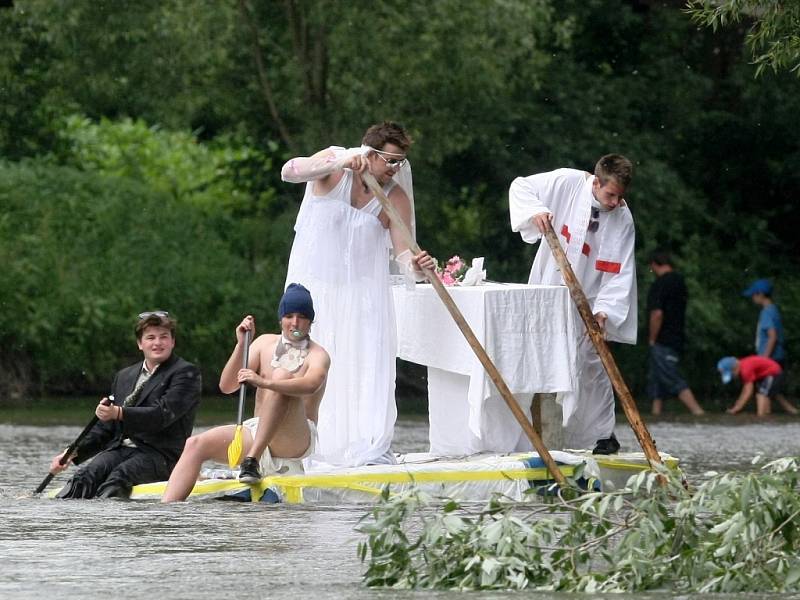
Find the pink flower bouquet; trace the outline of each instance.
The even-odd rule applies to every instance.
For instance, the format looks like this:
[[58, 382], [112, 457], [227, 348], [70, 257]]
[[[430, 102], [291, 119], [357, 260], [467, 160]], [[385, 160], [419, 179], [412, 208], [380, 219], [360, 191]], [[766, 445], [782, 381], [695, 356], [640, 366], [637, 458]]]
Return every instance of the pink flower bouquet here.
[[443, 268], [437, 265], [436, 269], [436, 273], [442, 283], [447, 286], [458, 285], [464, 278], [464, 276], [469, 267], [457, 254], [447, 261]]

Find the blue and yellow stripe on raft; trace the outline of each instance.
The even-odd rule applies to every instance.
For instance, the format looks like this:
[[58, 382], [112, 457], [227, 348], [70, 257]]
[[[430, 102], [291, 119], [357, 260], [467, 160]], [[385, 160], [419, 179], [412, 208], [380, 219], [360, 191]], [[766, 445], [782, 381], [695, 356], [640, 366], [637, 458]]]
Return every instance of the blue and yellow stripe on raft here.
[[[511, 469], [491, 470], [407, 471], [364, 473], [281, 475], [264, 477], [258, 484], [249, 485], [233, 480], [212, 479], [199, 481], [190, 493], [192, 497], [226, 495], [251, 489], [251, 501], [258, 501], [268, 489], [276, 490], [287, 504], [303, 504], [303, 488], [346, 489], [378, 496], [385, 484], [424, 484], [519, 480], [542, 482], [551, 481], [552, 477], [545, 467], [539, 465]], [[132, 499], [160, 498], [166, 486], [165, 482], [136, 485], [133, 489]], [[575, 465], [559, 465], [559, 469], [567, 477], [573, 476]], [[524, 463], [534, 463], [541, 460], [537, 458]]]
[[[465, 460], [462, 464], [472, 468], [452, 468], [460, 461], [411, 462], [382, 469], [378, 466], [346, 469], [341, 472], [270, 476], [251, 486], [232, 479], [211, 479], [198, 482], [191, 493], [193, 497], [212, 497], [225, 496], [233, 499], [293, 503], [304, 503], [304, 490], [348, 490], [363, 494], [365, 499], [378, 496], [385, 484], [408, 485], [413, 483], [430, 485], [522, 480], [530, 482], [531, 487], [543, 486], [552, 481], [541, 459], [528, 453], [497, 457], [517, 463], [500, 468], [491, 463], [475, 468], [482, 461]], [[605, 481], [604, 473], [617, 473], [621, 478], [616, 487], [624, 485], [627, 476], [650, 468], [647, 460], [642, 453], [627, 453], [609, 456], [593, 455], [587, 451], [572, 451], [573, 457], [597, 464], [601, 471], [601, 479]], [[132, 499], [159, 499], [163, 494], [166, 484], [161, 482], [133, 487]], [[678, 459], [661, 452], [662, 462], [672, 470], [679, 470]], [[577, 465], [560, 464], [559, 468], [566, 477], [574, 477]], [[600, 482], [592, 477], [584, 484], [593, 489], [600, 487]]]

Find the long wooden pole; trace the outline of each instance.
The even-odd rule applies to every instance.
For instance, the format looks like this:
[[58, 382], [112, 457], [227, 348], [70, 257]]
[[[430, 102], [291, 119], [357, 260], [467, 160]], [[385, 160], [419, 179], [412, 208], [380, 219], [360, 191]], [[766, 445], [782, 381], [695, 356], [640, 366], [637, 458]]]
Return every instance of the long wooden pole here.
[[585, 324], [590, 337], [600, 357], [604, 367], [618, 396], [626, 416], [651, 466], [662, 462], [650, 433], [642, 419], [631, 393], [623, 378], [604, 337], [595, 319], [583, 290], [556, 236], [551, 223], [547, 220], [547, 227], [544, 233], [545, 238], [561, 271], [562, 276]]
[[[433, 271], [425, 268], [424, 272], [474, 352], [537, 452], [560, 487], [567, 487], [567, 482], [540, 437], [522, 410], [496, 367], [493, 363], [443, 284]], [[368, 185], [380, 202], [384, 210], [398, 230], [411, 251], [416, 255], [421, 251], [412, 236], [408, 228], [375, 179], [369, 172], [365, 171], [361, 175], [362, 180]]]

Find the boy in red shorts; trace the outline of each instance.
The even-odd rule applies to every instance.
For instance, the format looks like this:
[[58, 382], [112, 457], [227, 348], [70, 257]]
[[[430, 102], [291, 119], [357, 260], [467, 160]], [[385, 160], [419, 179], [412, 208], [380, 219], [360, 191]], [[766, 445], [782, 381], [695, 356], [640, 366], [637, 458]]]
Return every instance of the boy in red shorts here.
[[740, 394], [733, 406], [725, 412], [731, 414], [736, 414], [742, 411], [749, 401], [755, 390], [756, 400], [757, 416], [765, 416], [771, 413], [771, 398], [782, 392], [783, 374], [781, 366], [773, 359], [762, 356], [753, 355], [738, 359], [734, 357], [725, 357], [718, 362], [717, 368], [721, 375], [723, 383], [729, 383], [735, 375], [740, 378], [743, 384]]

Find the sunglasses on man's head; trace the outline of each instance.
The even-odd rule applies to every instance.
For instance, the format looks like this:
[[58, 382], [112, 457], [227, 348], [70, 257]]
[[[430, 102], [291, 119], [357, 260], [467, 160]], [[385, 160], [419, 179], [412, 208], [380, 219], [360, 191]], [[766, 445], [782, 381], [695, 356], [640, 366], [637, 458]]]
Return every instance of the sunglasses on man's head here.
[[170, 314], [166, 311], [162, 311], [149, 311], [143, 312], [138, 315], [138, 320], [143, 320], [153, 316], [161, 318], [168, 318]]

